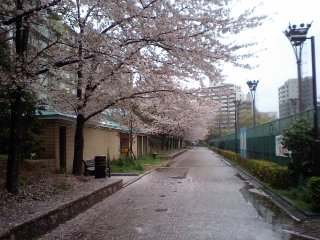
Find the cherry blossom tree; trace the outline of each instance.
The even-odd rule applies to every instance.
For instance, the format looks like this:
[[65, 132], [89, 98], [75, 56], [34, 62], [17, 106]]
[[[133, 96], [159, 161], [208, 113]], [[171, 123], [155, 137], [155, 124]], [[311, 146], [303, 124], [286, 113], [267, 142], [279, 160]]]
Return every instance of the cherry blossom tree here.
[[31, 88], [31, 83], [36, 79], [33, 73], [34, 69], [33, 60], [41, 56], [42, 53], [52, 45], [48, 42], [45, 46], [40, 46], [37, 48], [30, 48], [30, 34], [32, 27], [38, 24], [41, 25], [41, 20], [43, 23], [43, 17], [47, 14], [46, 10], [52, 8], [58, 4], [62, 0], [17, 0], [13, 1], [5, 0], [0, 0], [0, 32], [3, 37], [0, 43], [2, 47], [6, 45], [10, 49], [8, 57], [8, 67], [4, 68], [0, 68], [1, 91], [8, 91], [11, 119], [9, 145], [7, 165], [7, 175], [6, 188], [9, 192], [14, 193], [18, 192], [17, 183], [19, 168], [19, 161], [21, 160], [22, 140], [22, 115], [25, 107], [26, 95], [30, 94]]
[[183, 139], [192, 142], [192, 141], [204, 139], [208, 133], [209, 126], [212, 122], [215, 116], [217, 102], [208, 97], [207, 89], [202, 90], [198, 89], [185, 89], [178, 92], [167, 93], [169, 92], [140, 96], [139, 101], [134, 99], [125, 101], [120, 104], [118, 109], [116, 109], [105, 114], [107, 119], [113, 120], [130, 127], [130, 137], [132, 130], [154, 136], [160, 136], [162, 144], [161, 148], [163, 149], [165, 141]]
[[252, 43], [240, 44], [229, 41], [230, 35], [238, 34], [241, 30], [255, 27], [261, 23], [264, 17], [255, 16], [252, 11], [246, 11], [240, 14], [232, 11], [232, 0], [217, 0], [213, 1], [193, 0], [134, 0], [122, 1], [76, 0], [65, 3], [63, 17], [69, 27], [65, 34], [66, 38], [60, 42], [59, 48], [51, 48], [53, 58], [48, 59], [48, 68], [44, 68], [42, 73], [49, 69], [57, 71], [57, 82], [63, 82], [63, 90], [53, 81], [46, 86], [48, 96], [55, 96], [56, 101], [50, 103], [67, 111], [74, 112], [77, 117], [73, 169], [73, 174], [81, 174], [83, 150], [83, 128], [85, 123], [108, 108], [115, 107], [122, 101], [129, 99], [136, 99], [160, 92], [170, 93], [179, 91], [184, 84], [190, 80], [202, 82], [205, 77], [209, 77], [213, 81], [221, 78], [221, 67], [223, 62], [228, 62], [238, 66], [247, 67], [241, 64], [241, 60], [251, 56], [248, 54], [241, 54], [238, 50], [250, 47]]
[[[15, 1], [16, 5], [9, 6], [10, 1], [2, 0], [6, 8], [1, 14], [8, 17], [0, 24], [7, 26], [13, 26], [16, 51], [14, 72], [7, 82], [13, 83], [13, 88], [12, 116], [21, 116], [22, 97], [21, 93], [30, 86], [35, 86], [29, 82], [34, 80], [36, 74], [44, 74], [45, 84], [42, 90], [56, 107], [75, 113], [77, 117], [77, 125], [75, 139], [73, 174], [81, 174], [81, 163], [83, 152], [83, 124], [106, 109], [117, 106], [120, 102], [129, 99], [136, 99], [153, 94], [177, 92], [186, 81], [192, 80], [201, 82], [205, 76], [213, 81], [221, 78], [221, 64], [227, 62], [246, 67], [239, 62], [251, 54], [240, 54], [238, 50], [250, 47], [251, 43], [239, 44], [229, 41], [228, 37], [233, 34], [237, 34], [243, 29], [256, 27], [264, 19], [253, 15], [252, 11], [246, 11], [240, 14], [232, 13], [232, 0], [201, 1], [197, 0], [148, 0], [110, 1], [89, 0], [63, 1], [62, 10], [56, 13], [65, 20], [65, 28], [61, 31], [64, 38], [55, 40], [36, 53], [28, 61], [24, 60], [31, 55], [26, 54], [30, 21], [44, 10], [58, 4], [59, 0], [45, 1]], [[12, 126], [13, 137], [12, 142], [15, 153], [9, 153], [9, 159], [17, 159], [19, 146], [14, 145], [19, 141], [19, 127], [15, 130]], [[13, 126], [21, 126], [17, 120], [13, 119]], [[44, 51], [50, 58], [42, 58]], [[42, 69], [34, 67], [41, 65]]]

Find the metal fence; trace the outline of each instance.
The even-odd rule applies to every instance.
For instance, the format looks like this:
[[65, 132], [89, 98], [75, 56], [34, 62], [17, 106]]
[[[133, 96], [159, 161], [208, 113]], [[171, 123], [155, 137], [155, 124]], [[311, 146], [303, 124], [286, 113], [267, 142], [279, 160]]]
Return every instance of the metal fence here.
[[[255, 127], [244, 129], [239, 130], [237, 134], [237, 142], [238, 150], [240, 150], [242, 156], [249, 158], [266, 160], [278, 163], [279, 164], [286, 164], [290, 160], [286, 157], [276, 156], [276, 136], [283, 135], [284, 129], [289, 128], [297, 119], [304, 118], [313, 128], [314, 110], [308, 110], [301, 113], [289, 116], [285, 118], [279, 119], [259, 125]], [[210, 142], [217, 147], [220, 147], [231, 151], [235, 151], [235, 137], [235, 133], [223, 136], [210, 139]], [[241, 136], [240, 132], [244, 130], [245, 132], [245, 148], [238, 147], [243, 143], [240, 140]]]

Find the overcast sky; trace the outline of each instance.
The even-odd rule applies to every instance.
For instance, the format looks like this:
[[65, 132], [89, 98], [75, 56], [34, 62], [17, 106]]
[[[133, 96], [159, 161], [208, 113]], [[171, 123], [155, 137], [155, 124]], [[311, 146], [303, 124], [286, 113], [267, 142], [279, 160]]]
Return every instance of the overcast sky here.
[[[242, 86], [242, 91], [246, 93], [249, 90], [246, 84], [246, 80], [260, 80], [259, 84], [257, 88], [256, 99], [256, 105], [259, 111], [278, 111], [278, 88], [287, 80], [291, 78], [297, 78], [297, 67], [294, 52], [288, 40], [282, 32], [288, 27], [289, 22], [292, 24], [309, 23], [313, 21], [311, 28], [309, 30], [308, 36], [315, 36], [316, 58], [320, 55], [320, 27], [319, 0], [249, 0], [244, 1], [248, 4], [261, 3], [258, 7], [259, 13], [267, 14], [270, 19], [261, 27], [246, 33], [246, 37], [258, 42], [257, 50], [259, 51], [257, 59], [250, 60], [260, 66], [253, 70], [245, 70], [226, 67], [224, 72], [227, 76], [226, 81]], [[304, 71], [307, 75], [307, 72], [311, 73], [311, 54], [304, 58], [310, 58], [308, 62], [308, 71]], [[320, 58], [317, 59], [317, 75], [320, 76]], [[309, 39], [303, 48], [310, 49]], [[318, 96], [320, 95], [319, 86], [319, 77], [317, 77], [318, 92]], [[308, 59], [303, 59], [304, 63]]]

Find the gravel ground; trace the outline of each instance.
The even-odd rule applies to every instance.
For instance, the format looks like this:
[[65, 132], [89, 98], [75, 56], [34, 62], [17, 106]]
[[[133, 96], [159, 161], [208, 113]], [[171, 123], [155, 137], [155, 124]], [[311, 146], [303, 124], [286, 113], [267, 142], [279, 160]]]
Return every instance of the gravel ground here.
[[7, 229], [39, 216], [64, 204], [74, 200], [101, 188], [123, 178], [124, 184], [134, 178], [125, 176], [100, 179], [96, 179], [92, 176], [75, 176], [55, 173], [47, 168], [36, 169], [27, 169], [31, 166], [27, 165], [22, 167], [20, 175], [20, 186], [18, 194], [14, 195], [10, 194], [4, 189], [5, 179], [5, 173], [1, 166], [0, 182], [1, 186], [0, 191], [0, 234]]

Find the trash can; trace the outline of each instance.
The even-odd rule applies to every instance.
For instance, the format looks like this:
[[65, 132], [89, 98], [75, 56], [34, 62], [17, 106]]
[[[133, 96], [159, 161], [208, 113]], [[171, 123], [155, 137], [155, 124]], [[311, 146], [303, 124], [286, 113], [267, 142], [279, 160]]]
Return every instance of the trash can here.
[[106, 178], [106, 156], [95, 156], [95, 178]]

